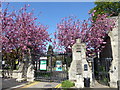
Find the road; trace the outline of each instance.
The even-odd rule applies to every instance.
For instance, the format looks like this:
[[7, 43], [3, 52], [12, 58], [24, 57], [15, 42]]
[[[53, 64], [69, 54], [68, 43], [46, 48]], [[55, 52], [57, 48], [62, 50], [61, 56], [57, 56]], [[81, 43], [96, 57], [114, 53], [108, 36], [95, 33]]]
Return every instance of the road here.
[[18, 82], [14, 79], [9, 78], [5, 78], [3, 79], [2, 77], [2, 82], [0, 82], [1, 85], [2, 83], [2, 90], [3, 90], [13, 87], [27, 83], [27, 81], [19, 82]]
[[[47, 88], [55, 88], [57, 86], [57, 87], [60, 87], [60, 83], [55, 83], [55, 82], [40, 82], [40, 81], [36, 81], [32, 83], [27, 84], [28, 82], [27, 81], [23, 81], [23, 82], [17, 82], [17, 81], [15, 81], [15, 79], [11, 79], [11, 78], [4, 78], [3, 80], [1, 77], [0, 79], [2, 79], [1, 81], [3, 82], [0, 82], [0, 84], [2, 86], [2, 90], [10, 90], [10, 88], [14, 88], [18, 86], [21, 86], [21, 87], [15, 89], [15, 90], [18, 90], [18, 89], [24, 89], [25, 88], [25, 89], [32, 89], [32, 88], [46, 88], [47, 89]], [[22, 85], [22, 86], [21, 86]], [[1, 90], [1, 89], [0, 90]]]
[[36, 81], [32, 83], [24, 86], [20, 88], [25, 88], [29, 89], [34, 88], [53, 88], [57, 87], [55, 86], [60, 87], [60, 83], [50, 82], [40, 82]]

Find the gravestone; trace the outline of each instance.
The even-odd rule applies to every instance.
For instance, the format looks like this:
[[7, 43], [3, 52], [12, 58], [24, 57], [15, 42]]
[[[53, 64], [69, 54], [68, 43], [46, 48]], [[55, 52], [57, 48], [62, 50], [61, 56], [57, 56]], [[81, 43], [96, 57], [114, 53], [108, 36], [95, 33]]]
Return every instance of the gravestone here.
[[75, 44], [73, 45], [72, 50], [72, 56], [73, 54], [72, 58], [73, 56], [72, 61], [69, 71], [69, 80], [74, 81], [75, 82], [75, 86], [78, 88], [83, 88], [84, 86], [84, 78], [90, 78], [90, 83], [91, 81], [90, 85], [92, 82], [92, 71], [88, 64], [87, 60], [86, 59], [86, 46], [83, 42], [82, 44], [80, 39], [77, 39]]

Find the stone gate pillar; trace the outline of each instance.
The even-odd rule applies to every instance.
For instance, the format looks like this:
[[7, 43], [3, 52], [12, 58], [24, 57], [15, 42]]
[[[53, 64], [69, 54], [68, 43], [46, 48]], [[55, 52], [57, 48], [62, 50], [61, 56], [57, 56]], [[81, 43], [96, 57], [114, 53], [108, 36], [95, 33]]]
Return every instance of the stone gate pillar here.
[[72, 61], [69, 71], [69, 80], [74, 81], [75, 82], [75, 86], [78, 88], [83, 88], [84, 86], [84, 78], [90, 78], [90, 82], [92, 82], [92, 71], [88, 64], [87, 60], [86, 59], [86, 46], [83, 42], [82, 44], [80, 39], [77, 39], [75, 44], [73, 45], [72, 49], [72, 53], [73, 57], [72, 55]]
[[119, 50], [120, 46], [120, 43], [118, 41], [120, 38], [119, 34], [120, 36], [119, 31], [120, 33], [120, 28], [118, 28], [120, 25], [120, 23], [117, 22], [120, 22], [120, 15], [116, 17], [111, 17], [114, 19], [116, 19], [116, 27], [112, 29], [114, 30], [110, 31], [108, 35], [109, 35], [111, 40], [112, 54], [113, 58], [110, 69], [109, 73], [110, 75], [110, 87], [118, 88], [117, 87], [117, 83], [118, 79], [120, 76], [118, 75], [120, 71], [119, 67], [120, 65], [119, 66], [120, 57], [119, 59], [120, 50], [119, 52], [120, 48]]
[[[76, 81], [77, 76], [76, 75], [78, 71], [79, 70], [79, 74], [83, 73], [82, 72], [82, 67], [81, 62], [82, 64], [81, 59], [81, 52], [80, 43], [81, 43], [80, 39], [77, 39], [76, 44], [75, 43], [72, 47], [72, 61], [69, 71], [69, 80], [74, 81]], [[77, 68], [79, 67], [79, 68], [78, 70]]]

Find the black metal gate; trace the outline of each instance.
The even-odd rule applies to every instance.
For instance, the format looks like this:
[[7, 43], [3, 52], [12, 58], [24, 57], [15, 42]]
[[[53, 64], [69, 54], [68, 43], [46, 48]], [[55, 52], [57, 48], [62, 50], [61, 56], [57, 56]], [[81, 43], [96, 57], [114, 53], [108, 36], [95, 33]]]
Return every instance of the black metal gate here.
[[[35, 62], [35, 79], [36, 81], [40, 81], [55, 82], [60, 82], [68, 79], [68, 65], [67, 58], [70, 57], [66, 54], [57, 54], [55, 55], [47, 55], [47, 60], [46, 61], [47, 65], [46, 66], [46, 70], [41, 70], [40, 67], [40, 63], [41, 59], [38, 58]], [[58, 61], [62, 62], [62, 66], [59, 67], [61, 67], [61, 71], [57, 71], [56, 68], [56, 62], [52, 59], [56, 56], [63, 56], [63, 60], [60, 60]]]
[[95, 79], [101, 84], [109, 86], [110, 76], [109, 77], [109, 72], [111, 64], [112, 58], [98, 58], [100, 59], [97, 58], [95, 59], [94, 60], [94, 67], [95, 73], [94, 71], [95, 77]]

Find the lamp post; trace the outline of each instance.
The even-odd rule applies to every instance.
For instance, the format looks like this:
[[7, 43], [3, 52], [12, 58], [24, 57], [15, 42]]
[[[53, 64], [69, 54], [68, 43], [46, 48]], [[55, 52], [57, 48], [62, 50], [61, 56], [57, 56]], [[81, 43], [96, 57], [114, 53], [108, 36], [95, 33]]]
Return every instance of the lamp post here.
[[50, 75], [51, 73], [50, 77], [50, 81], [52, 81], [52, 59], [53, 53], [51, 48], [50, 51]]
[[96, 57], [93, 57], [92, 60], [92, 72], [93, 82], [93, 86], [95, 83], [95, 79], [94, 68], [94, 58]]
[[[68, 59], [70, 59], [71, 54], [70, 51], [69, 51], [66, 53], [65, 61], [66, 61], [67, 79], [69, 78], [69, 75], [68, 75], [68, 66], [70, 66], [68, 65]], [[69, 44], [68, 49], [71, 49], [71, 46]], [[68, 57], [69, 57], [69, 58]]]

